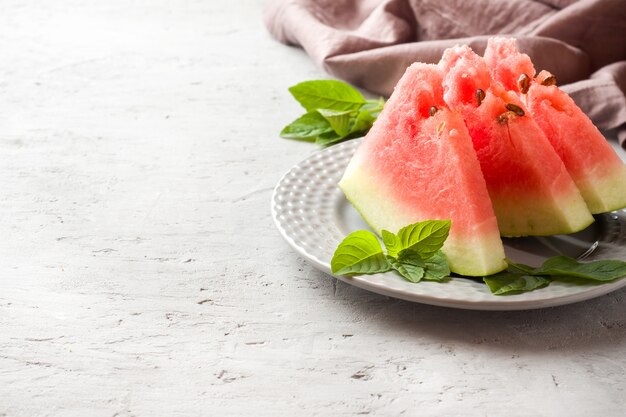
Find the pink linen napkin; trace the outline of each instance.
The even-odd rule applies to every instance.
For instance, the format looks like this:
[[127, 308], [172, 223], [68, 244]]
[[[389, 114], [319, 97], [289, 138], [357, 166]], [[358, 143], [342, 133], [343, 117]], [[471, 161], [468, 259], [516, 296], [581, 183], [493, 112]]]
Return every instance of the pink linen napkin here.
[[416, 61], [436, 63], [441, 57], [443, 50], [456, 44], [468, 44], [481, 55], [489, 37], [495, 34], [516, 36], [521, 51], [529, 54], [538, 70], [545, 69], [555, 74], [560, 86], [569, 93], [600, 129], [617, 129], [620, 142], [626, 149], [626, 0], [344, 0], [272, 0], [266, 6], [264, 20], [269, 32], [281, 42], [302, 47], [317, 64], [333, 75], [372, 92], [388, 96], [408, 65]]

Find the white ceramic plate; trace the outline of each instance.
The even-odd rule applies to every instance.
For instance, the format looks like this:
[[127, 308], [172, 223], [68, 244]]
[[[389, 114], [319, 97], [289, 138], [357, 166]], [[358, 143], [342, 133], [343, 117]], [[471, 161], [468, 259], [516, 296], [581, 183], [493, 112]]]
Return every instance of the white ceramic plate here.
[[[360, 140], [353, 140], [318, 151], [292, 168], [279, 182], [274, 191], [272, 201], [272, 215], [281, 234], [294, 249], [322, 271], [330, 274], [330, 261], [336, 247], [346, 235], [358, 229], [370, 229], [336, 186]], [[494, 296], [481, 281], [468, 278], [454, 278], [445, 283], [430, 282], [410, 283], [393, 272], [383, 274], [348, 277], [338, 276], [340, 280], [367, 290], [393, 297], [416, 302], [449, 307], [483, 310], [510, 310], [533, 309], [572, 303], [603, 295], [626, 286], [626, 279], [599, 285], [579, 286], [555, 281], [548, 287], [523, 294], [507, 296]], [[626, 210], [597, 216], [595, 223], [587, 229], [577, 234], [534, 238], [504, 239], [506, 256], [514, 261], [532, 265], [539, 265], [548, 257], [563, 254], [581, 259], [617, 259], [626, 260]]]

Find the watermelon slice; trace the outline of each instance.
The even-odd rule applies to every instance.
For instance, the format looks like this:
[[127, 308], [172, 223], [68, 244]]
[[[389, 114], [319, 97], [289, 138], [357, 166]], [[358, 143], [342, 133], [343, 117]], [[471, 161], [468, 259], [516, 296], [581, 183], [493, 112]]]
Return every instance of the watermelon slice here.
[[473, 142], [497, 219], [501, 236], [547, 235], [576, 232], [588, 226], [593, 219], [580, 193], [562, 162], [533, 118], [528, 116], [524, 106], [515, 93], [507, 91], [492, 79], [485, 61], [466, 46], [459, 46], [446, 50], [439, 65], [444, 73], [444, 97], [447, 104], [463, 116]]
[[570, 175], [576, 184], [592, 213], [601, 213], [626, 207], [626, 166], [603, 136], [590, 120], [567, 94], [555, 85], [555, 76], [544, 70], [533, 79], [535, 69], [528, 55], [519, 52], [515, 40], [508, 38], [493, 38], [488, 41], [485, 58], [493, 77], [507, 88], [517, 92], [565, 165]]
[[415, 222], [432, 219], [451, 219], [451, 231], [443, 247], [452, 271], [463, 275], [480, 276], [494, 273], [506, 268], [503, 247], [483, 177], [468, 132], [460, 115], [448, 109], [443, 100], [442, 75], [435, 65], [416, 63], [408, 68], [374, 125], [357, 150], [338, 185], [371, 227], [378, 233], [385, 229], [395, 233], [402, 227]]

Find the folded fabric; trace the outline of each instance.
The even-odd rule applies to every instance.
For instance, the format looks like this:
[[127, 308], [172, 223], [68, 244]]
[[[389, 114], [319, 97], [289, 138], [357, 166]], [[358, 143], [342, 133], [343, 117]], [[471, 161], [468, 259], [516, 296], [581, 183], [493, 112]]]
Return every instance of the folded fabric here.
[[466, 44], [482, 55], [488, 37], [498, 34], [517, 37], [520, 50], [530, 56], [538, 69], [545, 69], [556, 75], [559, 85], [569, 93], [600, 129], [617, 129], [621, 144], [626, 148], [626, 5], [624, 0], [447, 0], [273, 0], [266, 5], [264, 20], [269, 32], [281, 42], [302, 47], [317, 64], [333, 75], [375, 93], [388, 96], [408, 65], [417, 61], [437, 63], [446, 48], [458, 44]]

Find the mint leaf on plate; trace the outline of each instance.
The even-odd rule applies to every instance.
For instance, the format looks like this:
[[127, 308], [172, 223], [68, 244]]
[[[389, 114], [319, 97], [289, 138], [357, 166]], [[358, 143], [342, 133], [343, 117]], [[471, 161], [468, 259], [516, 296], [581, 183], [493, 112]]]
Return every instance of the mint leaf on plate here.
[[545, 287], [550, 284], [550, 280], [544, 277], [540, 276], [524, 275], [510, 272], [507, 270], [496, 274], [484, 277], [483, 280], [488, 286], [491, 292], [495, 295], [507, 295], [518, 294], [522, 292], [526, 292]]
[[602, 260], [584, 263], [579, 262], [572, 258], [564, 256], [557, 256], [548, 259], [540, 267], [533, 270], [533, 275], [546, 275], [562, 277], [571, 277], [597, 281], [611, 281], [626, 276], [626, 262], [615, 260]]
[[[394, 270], [407, 280], [414, 283], [422, 281], [446, 281], [450, 279], [450, 271], [447, 259], [441, 249], [448, 236], [451, 225], [450, 220], [429, 220], [409, 225], [400, 229], [398, 235], [383, 229], [381, 233], [383, 242], [387, 251], [386, 255], [377, 236], [370, 232], [362, 230], [350, 234], [339, 245], [331, 261], [332, 273], [339, 275], [372, 274]], [[483, 277], [483, 281], [494, 295], [512, 295], [531, 291], [548, 286], [554, 280], [566, 281], [570, 284], [583, 285], [599, 284], [626, 277], [626, 262], [617, 260], [602, 260], [591, 262], [579, 262], [572, 258], [564, 256], [556, 256], [546, 260], [540, 267], [536, 268], [507, 260], [508, 266], [506, 270], [495, 274]]]
[[328, 109], [340, 111], [351, 110], [357, 110], [367, 102], [360, 92], [348, 84], [337, 80], [314, 80], [302, 82], [289, 88], [289, 90], [295, 99], [309, 112], [319, 109]]
[[509, 272], [521, 274], [527, 274], [532, 275], [535, 268], [532, 267], [524, 264], [516, 263], [511, 262], [509, 259], [505, 259], [508, 265], [507, 269]]
[[422, 268], [425, 272], [423, 278], [424, 280], [435, 281], [443, 281], [448, 279], [450, 274], [449, 264], [445, 255], [441, 250], [439, 250], [425, 259], [421, 257], [418, 253], [410, 249], [404, 249], [399, 254], [398, 261], [405, 265], [412, 265]]
[[381, 235], [385, 246], [389, 256], [393, 257], [397, 257], [399, 252], [403, 249], [402, 245], [397, 235], [393, 233], [383, 229]]
[[406, 279], [411, 282], [416, 283], [420, 281], [425, 275], [425, 271], [424, 268], [410, 263], [405, 263], [400, 261], [390, 256], [388, 258], [392, 267], [395, 270]]
[[372, 232], [361, 230], [350, 234], [340, 243], [335, 252], [331, 261], [331, 269], [333, 274], [340, 275], [367, 274], [386, 272], [390, 270], [391, 266], [381, 247], [379, 240]]
[[427, 259], [425, 261], [425, 273], [424, 280], [433, 281], [441, 281], [448, 280], [451, 272], [448, 263], [447, 258], [443, 252], [440, 249]]
[[427, 259], [440, 249], [447, 238], [450, 230], [451, 224], [451, 220], [429, 220], [421, 222], [415, 223], [400, 229], [397, 234], [402, 250], [411, 250], [417, 253], [423, 259]]
[[434, 220], [415, 223], [400, 230], [405, 232], [403, 243], [402, 237], [386, 230], [382, 230], [382, 238], [388, 253], [385, 255], [377, 236], [368, 231], [362, 230], [349, 234], [338, 246], [331, 261], [331, 269], [334, 275], [370, 274], [385, 272], [394, 269], [408, 281], [416, 283], [423, 279], [435, 281], [442, 281], [448, 277], [450, 273], [448, 262], [444, 254], [439, 250], [447, 236], [451, 221]]
[[626, 262], [615, 260], [601, 260], [590, 262], [579, 262], [572, 258], [564, 256], [557, 256], [547, 259], [538, 269], [527, 265], [514, 263], [507, 260], [509, 264], [507, 270], [493, 275], [484, 277], [484, 281], [495, 295], [516, 294], [544, 287], [554, 280], [566, 281], [571, 284], [586, 285], [611, 281], [626, 276]]

